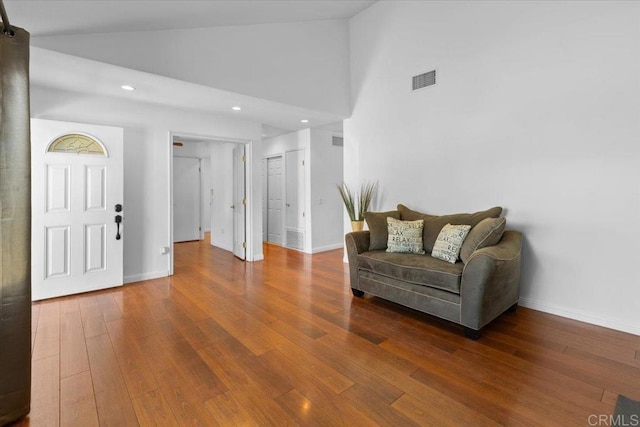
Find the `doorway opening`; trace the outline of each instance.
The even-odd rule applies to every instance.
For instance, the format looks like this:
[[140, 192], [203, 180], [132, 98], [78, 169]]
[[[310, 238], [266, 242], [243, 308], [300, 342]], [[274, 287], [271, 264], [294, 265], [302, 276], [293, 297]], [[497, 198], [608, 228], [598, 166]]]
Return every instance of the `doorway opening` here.
[[263, 205], [263, 242], [298, 250], [304, 250], [307, 231], [305, 180], [305, 149], [300, 149], [286, 151], [281, 154], [264, 157], [262, 165], [263, 187], [262, 199]]
[[169, 273], [174, 274], [174, 245], [182, 242], [207, 239], [210, 245], [229, 251], [242, 260], [252, 260], [251, 234], [252, 214], [247, 208], [251, 196], [250, 163], [251, 141], [204, 136], [181, 133], [170, 133], [170, 232], [171, 240]]

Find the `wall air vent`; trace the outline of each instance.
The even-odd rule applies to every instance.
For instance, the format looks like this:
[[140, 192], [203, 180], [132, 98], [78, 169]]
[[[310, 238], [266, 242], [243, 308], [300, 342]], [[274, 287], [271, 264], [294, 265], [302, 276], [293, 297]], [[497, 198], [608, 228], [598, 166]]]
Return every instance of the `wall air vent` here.
[[304, 250], [304, 233], [296, 230], [286, 229], [286, 243], [287, 247], [295, 249]]
[[332, 145], [335, 146], [340, 146], [340, 147], [344, 146], [344, 137], [334, 136], [332, 138]]
[[412, 79], [412, 90], [416, 90], [424, 88], [436, 84], [436, 70], [435, 70], [415, 76]]

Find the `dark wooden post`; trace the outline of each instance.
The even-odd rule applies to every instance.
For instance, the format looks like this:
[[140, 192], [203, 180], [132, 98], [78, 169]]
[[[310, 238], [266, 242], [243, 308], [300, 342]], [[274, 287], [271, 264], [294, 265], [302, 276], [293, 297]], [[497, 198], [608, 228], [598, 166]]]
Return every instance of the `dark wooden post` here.
[[30, 407], [31, 364], [31, 248], [30, 126], [29, 93], [29, 32], [13, 26], [12, 31], [0, 31], [0, 236], [1, 240], [0, 269], [0, 425], [5, 425], [28, 414]]

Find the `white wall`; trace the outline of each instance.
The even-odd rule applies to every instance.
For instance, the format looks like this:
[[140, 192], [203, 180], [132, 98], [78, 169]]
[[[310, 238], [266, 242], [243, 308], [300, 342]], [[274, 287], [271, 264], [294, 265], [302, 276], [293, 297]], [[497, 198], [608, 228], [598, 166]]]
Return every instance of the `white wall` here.
[[342, 134], [319, 129], [311, 129], [310, 154], [310, 171], [312, 234], [313, 238], [312, 249], [314, 253], [343, 247], [344, 237], [344, 231], [341, 225], [343, 221], [343, 204], [336, 187], [342, 182], [343, 168], [343, 148], [339, 146], [333, 146], [332, 136], [342, 136]]
[[341, 147], [332, 146], [332, 135], [340, 136], [339, 133], [318, 129], [303, 130], [263, 140], [263, 157], [269, 157], [281, 155], [284, 163], [286, 158], [286, 152], [298, 149], [305, 149], [305, 207], [306, 231], [304, 252], [315, 253], [342, 247], [344, 234], [342, 227], [338, 226], [342, 221], [342, 203], [339, 197], [336, 187], [342, 180], [343, 156]]
[[[375, 207], [388, 210], [400, 202], [430, 213], [473, 211], [502, 204], [510, 227], [524, 233], [522, 291], [522, 303], [533, 308], [640, 334], [640, 271], [635, 267], [640, 249], [639, 195], [640, 131], [640, 2], [379, 2], [351, 20], [352, 117], [345, 122], [345, 179], [353, 184], [366, 179], [378, 179], [381, 191]], [[438, 68], [438, 85], [411, 94], [411, 76]]]
[[168, 170], [170, 157], [169, 132], [251, 140], [258, 161], [251, 164], [257, 169], [252, 171], [252, 184], [256, 191], [252, 200], [254, 218], [252, 244], [254, 250], [252, 256], [256, 259], [262, 259], [262, 246], [260, 192], [261, 125], [257, 123], [221, 118], [202, 113], [172, 109], [148, 104], [136, 103], [121, 99], [93, 96], [32, 86], [31, 91], [31, 117], [58, 120], [63, 120], [124, 127], [124, 199], [124, 226], [126, 231], [124, 269], [125, 281], [134, 281], [167, 275], [169, 267], [169, 258], [159, 253], [162, 246], [170, 246], [168, 207], [170, 183]]
[[328, 20], [324, 21], [237, 26], [193, 29], [100, 34], [69, 35], [32, 38], [32, 45], [96, 60], [252, 96], [302, 107], [343, 115], [349, 113], [349, 75], [348, 20]]

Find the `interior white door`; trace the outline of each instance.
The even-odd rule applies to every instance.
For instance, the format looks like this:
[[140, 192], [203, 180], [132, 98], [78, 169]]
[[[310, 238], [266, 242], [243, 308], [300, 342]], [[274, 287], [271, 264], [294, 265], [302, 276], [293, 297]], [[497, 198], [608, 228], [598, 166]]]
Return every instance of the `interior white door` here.
[[201, 212], [201, 226], [200, 240], [204, 239], [204, 233], [211, 231], [211, 214], [212, 196], [211, 173], [211, 163], [210, 158], [204, 158], [200, 160], [201, 178], [201, 203], [202, 207]]
[[37, 300], [119, 286], [123, 284], [123, 239], [126, 235], [122, 222], [117, 225], [117, 217], [123, 218], [123, 129], [111, 127], [36, 119], [31, 119], [32, 153], [32, 299]]
[[283, 245], [283, 240], [282, 236], [283, 230], [283, 179], [282, 157], [267, 158], [267, 242]]
[[246, 202], [245, 167], [246, 163], [245, 150], [245, 145], [239, 145], [233, 149], [233, 184], [234, 202], [232, 206], [234, 210], [234, 253], [238, 258], [246, 260], [246, 231], [245, 227], [246, 207]]
[[266, 158], [263, 158], [261, 165], [261, 176], [263, 184], [261, 190], [262, 216], [262, 238], [263, 242], [268, 242], [268, 237], [267, 235], [268, 231], [268, 201], [267, 203], [268, 195], [268, 184], [267, 177], [268, 175], [267, 170], [268, 164]]
[[305, 240], [305, 169], [304, 160], [305, 154], [304, 150], [294, 150], [286, 153], [285, 166], [286, 191], [285, 216], [286, 247], [304, 250]]
[[182, 242], [200, 240], [200, 224], [201, 206], [200, 199], [201, 195], [200, 180], [200, 160], [197, 158], [181, 157], [174, 157], [173, 162], [173, 187], [174, 219], [174, 242]]

